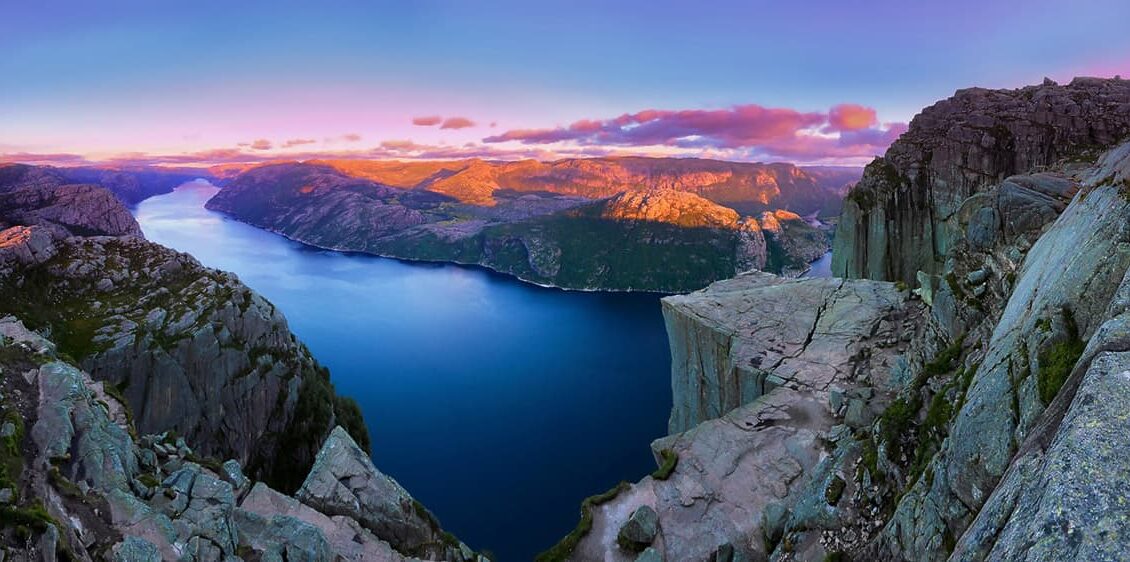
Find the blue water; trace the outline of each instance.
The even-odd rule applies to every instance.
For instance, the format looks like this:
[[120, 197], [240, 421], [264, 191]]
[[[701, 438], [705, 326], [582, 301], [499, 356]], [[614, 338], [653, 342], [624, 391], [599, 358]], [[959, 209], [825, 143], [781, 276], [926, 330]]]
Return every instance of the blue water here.
[[648, 444], [664, 434], [671, 401], [668, 347], [657, 295], [570, 292], [533, 286], [476, 268], [414, 263], [313, 249], [203, 209], [203, 204], [218, 189], [201, 181], [140, 203], [134, 212], [148, 239], [191, 254], [208, 266], [229, 271], [276, 304], [319, 361], [330, 368], [337, 391], [358, 399], [371, 434], [375, 466], [395, 478], [438, 516], [444, 527], [475, 548], [490, 550], [503, 562], [526, 560], [554, 543], [576, 525], [580, 501], [625, 479], [634, 481], [655, 468]]
[[801, 277], [817, 277], [821, 278], [832, 277], [831, 265], [832, 257], [832, 252], [828, 251], [821, 257], [810, 264], [810, 269]]

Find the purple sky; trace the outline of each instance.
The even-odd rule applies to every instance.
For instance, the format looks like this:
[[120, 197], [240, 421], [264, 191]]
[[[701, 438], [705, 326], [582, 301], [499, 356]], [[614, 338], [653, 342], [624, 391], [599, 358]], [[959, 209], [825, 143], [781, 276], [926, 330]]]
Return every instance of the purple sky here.
[[966, 86], [1010, 87], [1079, 75], [1130, 75], [1130, 1], [929, 2], [614, 2], [606, 1], [536, 2], [172, 2], [74, 0], [10, 4], [0, 24], [0, 159], [68, 163], [92, 161], [195, 163], [307, 157], [320, 154], [381, 158], [538, 157], [633, 153], [773, 161], [862, 164], [884, 149], [919, 108]]

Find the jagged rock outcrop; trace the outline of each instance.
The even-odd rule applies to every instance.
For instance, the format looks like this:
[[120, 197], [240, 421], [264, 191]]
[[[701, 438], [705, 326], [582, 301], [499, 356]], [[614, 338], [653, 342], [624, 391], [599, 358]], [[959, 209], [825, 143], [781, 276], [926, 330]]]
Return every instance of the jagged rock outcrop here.
[[999, 318], [990, 318], [993, 328], [978, 363], [971, 367], [971, 383], [945, 439], [927, 467], [935, 478], [913, 484], [899, 503], [878, 544], [891, 556], [913, 559], [937, 559], [941, 548], [964, 532], [1015, 459], [1016, 453], [1044, 417], [1055, 415], [1053, 400], [1070, 401], [1071, 385], [1077, 385], [1080, 373], [1065, 387], [1067, 373], [1085, 371], [1092, 358], [1082, 352], [1083, 343], [1093, 339], [1109, 316], [1108, 308], [1130, 265], [1130, 205], [1124, 181], [1130, 176], [1130, 143], [1106, 154], [1094, 169], [1081, 177], [1082, 187], [1070, 205], [1028, 251]]
[[[840, 496], [855, 492], [851, 474], [827, 461], [827, 443], [854, 443], [845, 422], [853, 416], [868, 419], [879, 412], [899, 383], [891, 377], [900, 370], [898, 358], [917, 329], [922, 306], [889, 283], [827, 279], [789, 280], [759, 272], [716, 283], [701, 291], [663, 300], [672, 348], [675, 403], [671, 421], [672, 434], [651, 444], [660, 470], [591, 507], [592, 529], [578, 540], [569, 554], [572, 560], [634, 561], [641, 546], [665, 560], [763, 560], [780, 540], [784, 527], [821, 527], [839, 522], [835, 508]], [[633, 525], [631, 517], [644, 507], [657, 513], [656, 536], [644, 544], [619, 538]]]
[[[284, 317], [267, 301], [248, 289], [233, 275], [204, 268], [195, 259], [144, 240], [132, 216], [108, 191], [96, 186], [57, 186], [54, 172], [22, 167], [18, 178], [6, 184], [12, 189], [0, 193], [0, 218], [15, 225], [0, 231], [0, 312], [14, 314], [58, 340], [61, 352], [124, 395], [135, 413], [138, 429], [149, 434], [173, 429], [196, 443], [202, 454], [236, 458], [254, 475], [290, 492], [299, 486], [322, 440], [337, 422], [347, 426], [366, 447], [368, 438], [355, 403], [334, 395], [327, 373], [289, 331]], [[59, 191], [83, 196], [59, 198]], [[93, 233], [119, 236], [88, 236]]]
[[[547, 189], [531, 193], [493, 192], [491, 205], [472, 204], [432, 190], [436, 183], [404, 189], [346, 175], [330, 165], [280, 164], [255, 167], [235, 177], [206, 206], [314, 246], [410, 259], [477, 264], [535, 283], [581, 289], [671, 291], [697, 288], [752, 268], [799, 274], [828, 249], [826, 232], [785, 211], [767, 214], [774, 229], [767, 238], [757, 220], [688, 191], [668, 187], [649, 189], [626, 187], [607, 198], [597, 200]], [[372, 175], [403, 183], [403, 178], [381, 165]]]
[[[364, 560], [400, 562], [422, 558], [452, 562], [486, 561], [436, 526], [433, 532], [446, 538], [448, 546], [434, 558], [415, 545], [382, 540], [365, 527], [383, 525], [384, 512], [369, 512], [370, 504], [360, 505], [350, 516], [325, 513], [257, 482], [253, 487], [234, 460], [222, 464], [197, 455], [184, 440], [167, 433], [134, 437], [133, 421], [124, 402], [106, 386], [60, 358], [55, 345], [11, 317], [0, 318], [0, 467], [0, 514], [6, 523], [0, 530], [0, 556], [17, 561], [68, 559], [84, 561], [99, 560], [307, 560], [311, 561]], [[354, 455], [365, 455], [340, 426], [326, 446], [336, 451], [346, 442]], [[318, 471], [336, 473], [352, 469], [333, 467], [334, 462], [351, 460], [327, 453]], [[405, 491], [402, 499], [417, 505]]]
[[54, 170], [73, 183], [96, 184], [108, 190], [127, 205], [133, 205], [153, 196], [171, 192], [179, 185], [200, 178], [207, 178], [211, 175], [205, 170], [189, 168], [184, 168], [132, 166], [123, 168], [88, 166], [80, 167], [58, 168]]
[[[685, 431], [704, 421], [718, 417], [780, 386], [824, 392], [836, 381], [865, 375], [855, 358], [861, 350], [876, 347], [876, 333], [889, 337], [892, 329], [899, 328], [906, 298], [890, 284], [834, 279], [789, 280], [763, 273], [750, 273], [713, 284], [703, 291], [665, 298], [661, 301], [672, 353], [673, 408], [668, 429], [673, 433]], [[879, 341], [880, 346], [896, 342]]]
[[127, 205], [135, 204], [150, 196], [171, 192], [176, 186], [200, 177], [210, 177], [210, 172], [199, 170], [142, 166], [123, 169], [87, 166], [62, 168], [19, 164], [0, 163], [0, 191], [10, 189], [14, 186], [38, 188], [54, 187], [75, 184], [100, 186]]
[[468, 548], [443, 532], [434, 516], [393, 479], [383, 474], [374, 467], [369, 455], [356, 444], [346, 431], [339, 427], [332, 432], [319, 452], [308, 476], [296, 494], [296, 498], [326, 514], [347, 516], [355, 520], [378, 537], [400, 547], [403, 551], [430, 558], [452, 560], [468, 558], [472, 556]]
[[1064, 160], [1093, 158], [1130, 134], [1130, 80], [1078, 78], [1063, 86], [1050, 82], [1014, 90], [965, 89], [923, 110], [884, 155], [867, 166], [862, 180], [847, 195], [834, 243], [833, 274], [840, 276], [902, 281], [913, 285], [918, 270], [931, 274], [940, 274], [945, 257], [962, 233], [954, 218], [963, 201], [1013, 175], [1029, 173]]
[[77, 235], [106, 235], [117, 236], [142, 234], [140, 228], [133, 217], [110, 192], [95, 185], [73, 184], [67, 183], [64, 177], [53, 170], [21, 165], [0, 165], [0, 229], [15, 225], [52, 227], [61, 232]]

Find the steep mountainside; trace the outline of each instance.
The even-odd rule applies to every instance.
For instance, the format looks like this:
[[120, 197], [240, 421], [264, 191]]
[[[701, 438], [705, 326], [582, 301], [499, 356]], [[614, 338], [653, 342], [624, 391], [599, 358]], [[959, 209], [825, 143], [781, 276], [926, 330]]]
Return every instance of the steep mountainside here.
[[1100, 152], [1130, 134], [1130, 80], [1077, 78], [1064, 87], [1051, 82], [1014, 90], [965, 89], [925, 109], [911, 121], [909, 129], [885, 153], [866, 168], [863, 179], [848, 193], [834, 243], [833, 274], [841, 276], [914, 282], [918, 270], [934, 275], [942, 270], [942, 262], [961, 234], [955, 215], [963, 200], [1013, 175], [1032, 172], [1064, 160], [1092, 161]]
[[820, 213], [830, 215], [838, 214], [843, 194], [848, 185], [859, 179], [859, 169], [826, 167], [804, 168], [785, 163], [764, 164], [681, 158], [616, 157], [609, 158], [568, 159], [549, 162], [530, 160], [511, 162], [472, 160], [437, 162], [414, 162], [335, 160], [312, 162], [330, 166], [346, 174], [405, 189], [424, 189], [448, 195], [462, 202], [480, 205], [496, 205], [498, 191], [543, 192], [597, 199], [610, 197], [627, 190], [644, 191], [670, 189], [692, 193], [719, 204], [750, 214], [767, 210], [786, 209], [802, 214]]
[[128, 206], [154, 195], [171, 192], [175, 187], [187, 181], [202, 177], [211, 177], [207, 171], [174, 168], [154, 167], [113, 168], [107, 167], [79, 167], [59, 168], [18, 164], [0, 164], [0, 185], [28, 184], [36, 181], [41, 185], [55, 185], [76, 184], [97, 185], [107, 189]]
[[137, 417], [138, 429], [147, 432], [173, 430], [192, 439], [203, 454], [236, 458], [256, 476], [288, 490], [295, 488], [335, 419], [352, 429], [362, 444], [368, 439], [355, 404], [334, 396], [326, 373], [290, 333], [281, 314], [232, 275], [204, 268], [195, 259], [144, 240], [134, 219], [109, 192], [97, 186], [53, 185], [35, 182], [5, 184], [0, 193], [0, 241], [0, 293], [5, 296], [0, 309], [55, 337], [62, 351], [96, 377], [111, 383], [125, 395]]
[[[864, 280], [786, 280], [749, 274], [663, 301], [673, 356], [672, 434], [651, 444], [660, 468], [650, 476], [585, 501], [581, 526], [542, 558], [548, 560], [702, 559], [971, 561], [994, 560], [1121, 560], [1127, 546], [1126, 470], [1130, 467], [1124, 410], [1130, 390], [1130, 141], [1104, 151], [1091, 165], [1067, 160], [1028, 174], [1003, 177], [953, 204], [947, 252], [935, 271], [917, 273], [913, 292], [904, 283]], [[1095, 92], [1122, 89], [1124, 81], [1075, 80], [1080, 104]], [[1111, 116], [1083, 113], [1072, 124], [1078, 130], [1101, 130]]]
[[[746, 269], [772, 267], [776, 271], [803, 271], [828, 248], [827, 235], [798, 216], [787, 212], [772, 213], [774, 230], [767, 241], [757, 220], [689, 192], [666, 188], [643, 191], [629, 190], [603, 200], [549, 193], [495, 192], [491, 206], [470, 205], [429, 189], [403, 189], [345, 175], [326, 165], [281, 164], [257, 167], [239, 175], [207, 203], [208, 207], [308, 244], [326, 248], [359, 251], [400, 258], [478, 264], [536, 283], [583, 289], [682, 290], [696, 288]], [[422, 172], [416, 167], [405, 165], [389, 169], [415, 180]]]
[[339, 426], [329, 433], [297, 497], [289, 497], [247, 477], [235, 459], [222, 463], [202, 456], [172, 431], [138, 436], [128, 406], [110, 384], [96, 381], [68, 361], [54, 343], [29, 330], [12, 316], [0, 318], [0, 445], [0, 518], [0, 555], [12, 560], [111, 560], [123, 562], [170, 560], [345, 560], [399, 562], [418, 559], [486, 562], [440, 528], [434, 518], [392, 479], [380, 473], [346, 431]]
[[[204, 268], [191, 257], [146, 241], [123, 204], [101, 186], [57, 184], [55, 170], [9, 170], [0, 179], [0, 424], [0, 557], [136, 560], [223, 560], [236, 556], [254, 559], [365, 560], [475, 560], [480, 558], [440, 528], [434, 517], [395, 482], [375, 469], [368, 457], [368, 434], [356, 404], [335, 394], [328, 375], [290, 331], [277, 309], [230, 274]], [[297, 500], [268, 488], [298, 493]]]

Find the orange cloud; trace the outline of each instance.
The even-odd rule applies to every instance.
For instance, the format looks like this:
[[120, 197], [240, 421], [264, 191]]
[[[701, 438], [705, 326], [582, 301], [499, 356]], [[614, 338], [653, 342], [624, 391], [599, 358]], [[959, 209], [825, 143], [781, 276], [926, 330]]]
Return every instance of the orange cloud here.
[[840, 104], [831, 108], [828, 115], [828, 130], [833, 131], [856, 131], [871, 128], [879, 123], [875, 109], [856, 104]]
[[461, 129], [475, 126], [475, 123], [469, 119], [464, 117], [450, 117], [443, 121], [440, 127], [442, 129]]
[[266, 139], [258, 139], [249, 144], [251, 149], [258, 150], [267, 150], [271, 149], [273, 145], [272, 142]]
[[432, 116], [426, 116], [416, 117], [412, 118], [412, 124], [419, 126], [434, 126], [440, 124], [443, 120], [442, 116], [434, 115]]

